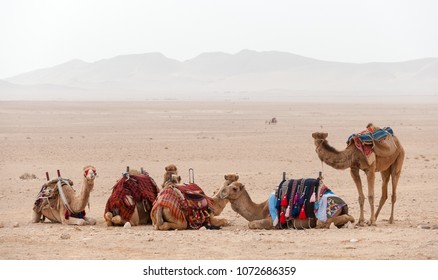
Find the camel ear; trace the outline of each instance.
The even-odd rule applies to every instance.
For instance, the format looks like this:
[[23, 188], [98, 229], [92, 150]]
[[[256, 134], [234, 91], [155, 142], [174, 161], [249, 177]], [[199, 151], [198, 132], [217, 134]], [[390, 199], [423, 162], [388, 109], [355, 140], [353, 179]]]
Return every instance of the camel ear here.
[[226, 175], [228, 174], [224, 175], [224, 179], [227, 180], [228, 180], [228, 175]]

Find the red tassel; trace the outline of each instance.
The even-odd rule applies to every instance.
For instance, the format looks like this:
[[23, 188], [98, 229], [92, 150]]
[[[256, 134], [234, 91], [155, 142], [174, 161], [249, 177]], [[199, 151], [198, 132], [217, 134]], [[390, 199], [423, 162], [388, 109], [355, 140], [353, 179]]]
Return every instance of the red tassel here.
[[283, 207], [286, 207], [288, 204], [287, 197], [285, 194], [282, 200], [281, 199], [281, 204], [279, 204]]
[[64, 215], [66, 220], [69, 219], [69, 215], [70, 217], [68, 210], [66, 210]]
[[304, 206], [305, 205], [303, 205], [300, 211], [299, 218], [301, 220], [303, 220], [307, 218], [305, 213]]
[[285, 224], [286, 223], [286, 219], [285, 215], [283, 211], [281, 211], [280, 216], [280, 222], [281, 224]]

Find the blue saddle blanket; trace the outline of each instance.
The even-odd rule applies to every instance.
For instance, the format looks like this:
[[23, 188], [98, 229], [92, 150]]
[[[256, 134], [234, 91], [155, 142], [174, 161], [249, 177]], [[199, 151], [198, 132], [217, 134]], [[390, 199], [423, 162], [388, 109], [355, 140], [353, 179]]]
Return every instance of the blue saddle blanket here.
[[374, 132], [370, 133], [370, 132], [354, 134], [350, 135], [347, 141], [347, 144], [349, 144], [353, 137], [358, 136], [361, 142], [365, 144], [371, 144], [375, 141], [378, 141], [384, 138], [388, 135], [393, 135], [393, 130], [389, 127], [384, 127], [383, 129], [379, 129]]

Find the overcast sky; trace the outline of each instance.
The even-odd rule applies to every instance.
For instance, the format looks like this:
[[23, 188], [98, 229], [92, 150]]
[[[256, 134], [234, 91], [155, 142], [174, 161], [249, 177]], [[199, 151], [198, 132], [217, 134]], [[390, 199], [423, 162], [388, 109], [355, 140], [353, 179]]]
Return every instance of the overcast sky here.
[[324, 0], [270, 1], [206, 0], [177, 0], [173, 1], [161, 0], [148, 1], [112, 0], [0, 0], [0, 79], [35, 69], [53, 66], [75, 58], [91, 62], [124, 54], [160, 52], [169, 57], [184, 61], [204, 52], [217, 51], [235, 53], [243, 49], [262, 51], [278, 50], [324, 60], [348, 62], [401, 61], [426, 57], [438, 57], [438, 1], [430, 0], [389, 0], [363, 1], [346, 0], [342, 1]]

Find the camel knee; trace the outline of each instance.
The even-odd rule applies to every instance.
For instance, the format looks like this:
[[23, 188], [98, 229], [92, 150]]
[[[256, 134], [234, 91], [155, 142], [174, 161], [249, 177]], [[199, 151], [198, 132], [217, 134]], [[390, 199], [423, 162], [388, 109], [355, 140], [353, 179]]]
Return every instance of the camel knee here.
[[392, 194], [391, 200], [392, 204], [395, 204], [396, 200], [396, 194], [394, 194], [396, 193]]
[[363, 205], [365, 200], [365, 197], [363, 196], [359, 196], [358, 199], [360, 205]]
[[32, 211], [32, 223], [37, 223], [41, 222], [41, 218], [42, 214], [40, 213], [38, 213], [33, 210]]
[[123, 219], [118, 215], [116, 216], [115, 216], [110, 220], [115, 224], [120, 225], [124, 224]]

